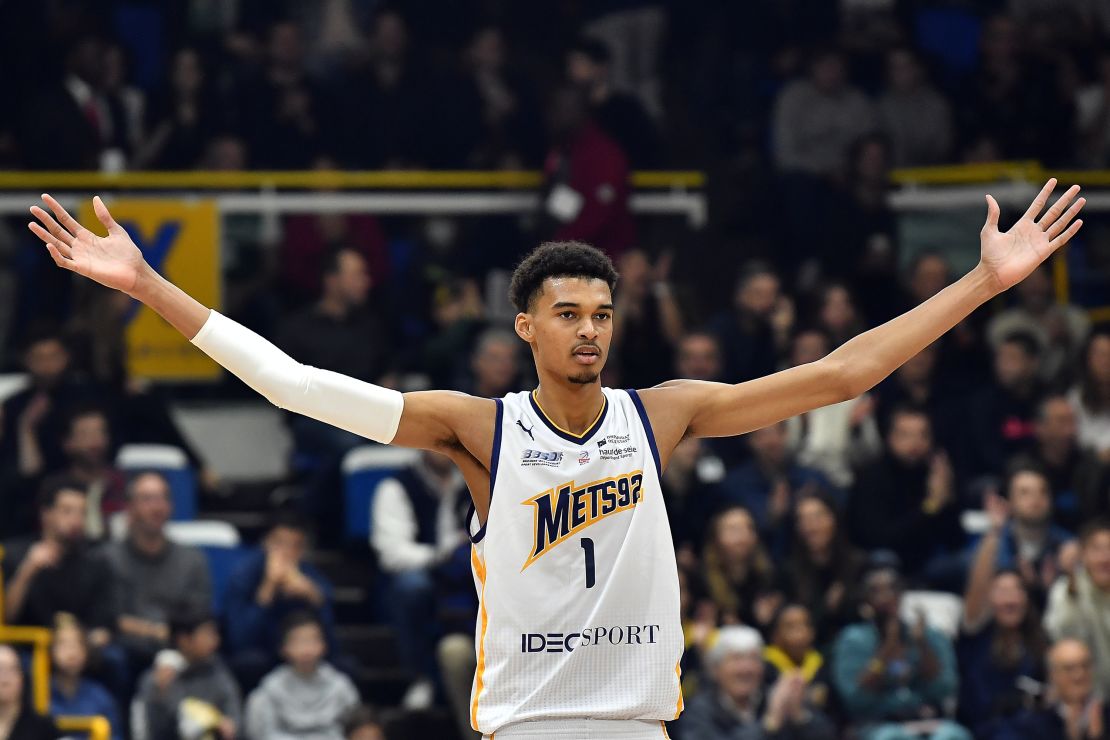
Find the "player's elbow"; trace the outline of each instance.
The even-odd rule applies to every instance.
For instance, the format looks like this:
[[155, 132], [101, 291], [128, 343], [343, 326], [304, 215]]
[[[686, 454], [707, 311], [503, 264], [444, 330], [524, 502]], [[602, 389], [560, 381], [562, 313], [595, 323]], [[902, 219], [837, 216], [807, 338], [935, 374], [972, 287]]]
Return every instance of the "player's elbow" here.
[[865, 380], [860, 375], [848, 362], [831, 356], [827, 356], [816, 363], [820, 368], [821, 376], [821, 387], [828, 389], [830, 394], [829, 404], [838, 403], [856, 398], [867, 390], [870, 386], [864, 387]]

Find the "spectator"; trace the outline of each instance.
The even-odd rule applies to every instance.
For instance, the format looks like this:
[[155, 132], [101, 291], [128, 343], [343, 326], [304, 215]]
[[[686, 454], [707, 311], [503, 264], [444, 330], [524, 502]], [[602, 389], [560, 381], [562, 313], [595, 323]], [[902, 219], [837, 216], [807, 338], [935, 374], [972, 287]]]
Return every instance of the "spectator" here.
[[[379, 484], [373, 499], [370, 542], [378, 556], [380, 566], [389, 576], [390, 610], [404, 666], [416, 677], [402, 703], [409, 708], [425, 708], [431, 704], [436, 673], [435, 646], [443, 625], [436, 622], [444, 616], [444, 607], [454, 601], [471, 602], [469, 559], [464, 519], [469, 497], [464, 478], [447, 457], [425, 450], [414, 465]], [[466, 609], [472, 619], [474, 610]]]
[[253, 688], [263, 676], [277, 664], [281, 641], [280, 623], [291, 613], [306, 610], [319, 616], [330, 652], [335, 648], [332, 587], [314, 565], [305, 561], [309, 545], [307, 527], [303, 519], [289, 512], [277, 512], [260, 548], [243, 560], [229, 576], [225, 599], [227, 650], [229, 662], [245, 690]]
[[878, 102], [879, 114], [884, 132], [891, 142], [895, 167], [910, 167], [936, 165], [948, 161], [954, 138], [951, 107], [945, 97], [929, 83], [920, 60], [914, 51], [904, 47], [891, 50], [887, 55], [887, 85]]
[[724, 478], [722, 485], [726, 499], [743, 505], [752, 515], [763, 539], [768, 543], [773, 554], [777, 557], [786, 554], [791, 537], [790, 514], [796, 501], [805, 495], [821, 491], [832, 491], [832, 485], [820, 471], [800, 465], [788, 447], [786, 422], [779, 422], [747, 434], [747, 438], [752, 454], [751, 460], [736, 468]]
[[174, 170], [188, 170], [198, 165], [207, 143], [216, 132], [220, 121], [220, 104], [212, 90], [209, 76], [200, 53], [196, 48], [185, 47], [176, 51], [172, 56], [162, 98], [155, 101], [150, 110], [150, 132], [135, 153], [134, 164], [137, 169]]
[[[308, 214], [293, 214], [286, 216], [283, 222], [279, 276], [287, 305], [299, 308], [322, 297], [327, 298], [328, 290], [335, 291], [328, 278], [337, 275], [350, 274], [352, 265], [338, 263], [353, 261], [342, 253], [349, 251], [362, 256], [364, 271], [368, 271], [369, 280], [366, 289], [371, 289], [374, 284], [386, 286], [390, 275], [390, 260], [386, 236], [378, 218], [369, 213], [344, 213], [319, 212]], [[329, 156], [319, 156], [313, 163], [313, 170], [323, 173], [340, 169], [339, 164]], [[346, 309], [357, 311], [376, 296], [378, 290], [368, 296], [361, 294], [361, 289], [349, 296], [347, 302], [353, 304]], [[332, 296], [328, 304], [343, 303]], [[326, 315], [320, 302], [317, 311]], [[333, 307], [332, 312], [338, 314], [346, 313]], [[369, 321], [365, 316], [358, 315], [363, 322]], [[370, 354], [371, 360], [381, 360]], [[310, 312], [300, 317], [312, 316]]]
[[158, 472], [146, 472], [133, 477], [127, 488], [127, 535], [125, 540], [108, 544], [106, 552], [114, 571], [119, 599], [118, 626], [121, 644], [127, 649], [134, 663], [148, 665], [158, 651], [167, 647], [169, 639], [169, 625], [174, 615], [205, 612], [212, 608], [213, 597], [207, 560], [197, 548], [174, 543], [167, 538], [165, 529], [172, 513], [172, 502], [169, 484]]
[[993, 368], [994, 382], [974, 394], [969, 398], [957, 401], [966, 413], [951, 444], [954, 465], [961, 477], [968, 480], [979, 477], [995, 475], [1005, 467], [1006, 460], [1025, 449], [1033, 439], [1036, 410], [1045, 390], [1038, 377], [1040, 349], [1034, 336], [1027, 332], [1016, 332], [1005, 337], [995, 348]]
[[499, 329], [487, 329], [478, 338], [470, 362], [472, 378], [466, 391], [476, 396], [488, 398], [501, 398], [509, 392], [519, 387], [520, 369], [519, 356], [522, 344], [520, 338], [512, 332]]
[[835, 735], [834, 728], [825, 716], [809, 707], [806, 697], [806, 684], [802, 674], [781, 674], [764, 701], [764, 684], [763, 641], [758, 631], [747, 626], [730, 626], [722, 629], [715, 644], [707, 656], [707, 668], [713, 680], [713, 685], [693, 698], [676, 725], [676, 736], [691, 740], [739, 740], [743, 738], [795, 738], [799, 740], [831, 740]]
[[936, 250], [922, 250], [913, 257], [906, 272], [906, 278], [907, 308], [911, 308], [920, 304], [937, 294], [952, 282], [951, 267], [946, 257]]
[[1081, 356], [1083, 364], [1079, 384], [1068, 394], [1077, 414], [1079, 443], [1081, 447], [1093, 450], [1105, 462], [1110, 462], [1110, 325], [1100, 325], [1091, 332]]
[[794, 506], [795, 536], [785, 575], [789, 598], [807, 608], [814, 622], [819, 643], [827, 644], [837, 632], [857, 617], [859, 604], [859, 582], [865, 561], [864, 556], [850, 542], [843, 528], [835, 501], [825, 493], [800, 498]]
[[83, 531], [87, 504], [85, 490], [80, 482], [62, 478], [52, 478], [45, 481], [40, 492], [39, 504], [41, 535], [40, 539], [26, 538], [4, 547], [4, 572], [6, 588], [3, 613], [7, 624], [51, 626], [59, 612], [70, 613], [90, 629], [89, 643], [96, 650], [109, 644], [116, 619], [113, 575], [106, 559], [88, 545]]
[[208, 613], [191, 615], [176, 615], [171, 628], [172, 642], [176, 651], [162, 651], [155, 660], [154, 667], [143, 676], [133, 703], [131, 728], [134, 740], [160, 740], [172, 738], [187, 740], [215, 735], [224, 740], [233, 740], [240, 732], [242, 725], [242, 705], [239, 687], [219, 656], [220, 634], [216, 620]]
[[906, 623], [899, 617], [904, 584], [896, 559], [888, 553], [884, 556], [873, 557], [863, 581], [866, 621], [844, 628], [833, 647], [833, 680], [847, 716], [861, 739], [928, 737], [934, 739], [970, 739], [971, 735], [962, 726], [942, 718], [944, 705], [955, 700], [958, 686], [955, 655], [951, 644], [944, 635], [926, 624], [924, 614], [919, 613], [914, 623]]
[[10, 645], [0, 644], [0, 731], [7, 740], [55, 740], [61, 736], [50, 718], [41, 716], [32, 709], [25, 693], [25, 676], [22, 662], [18, 653]]
[[1042, 265], [1014, 288], [1015, 305], [994, 316], [987, 325], [987, 336], [993, 348], [997, 349], [1005, 340], [1019, 332], [1028, 334], [1035, 338], [1040, 351], [1039, 377], [1046, 383], [1055, 384], [1062, 380], [1068, 380], [1072, 365], [1078, 360], [1081, 347], [1090, 329], [1090, 320], [1082, 309], [1072, 305], [1056, 303], [1050, 266]]
[[708, 594], [718, 611], [720, 622], [724, 624], [743, 624], [762, 629], [768, 626], [784, 598], [777, 586], [773, 565], [760, 540], [754, 519], [748, 510], [739, 505], [727, 507], [715, 515], [708, 528], [703, 558], [705, 578]]
[[383, 726], [378, 718], [378, 714], [368, 706], [362, 705], [353, 710], [344, 723], [344, 740], [385, 740], [385, 734]]
[[742, 267], [733, 296], [733, 308], [714, 317], [710, 326], [724, 352], [724, 373], [721, 379], [730, 383], [738, 383], [773, 373], [776, 369], [782, 333], [780, 328], [784, 320], [782, 315], [786, 309], [780, 291], [780, 280], [769, 265], [759, 262], [751, 262]]
[[1016, 740], [1095, 740], [1106, 737], [1106, 730], [1110, 725], [1110, 710], [1095, 685], [1092, 655], [1087, 645], [1077, 639], [1060, 639], [1049, 651], [1047, 657], [1049, 680], [1048, 705], [1038, 710], [1029, 711], [1018, 717], [1010, 728], [994, 737]]
[[[789, 451], [799, 465], [819, 473], [832, 485], [840, 489], [849, 488], [854, 480], [854, 468], [879, 454], [883, 445], [873, 416], [875, 404], [872, 397], [866, 394], [855, 399], [827, 406], [787, 419], [785, 425]], [[804, 330], [795, 334], [791, 360], [793, 367], [819, 360], [829, 353], [829, 336], [820, 330]]]
[[654, 123], [638, 99], [631, 95], [614, 90], [610, 77], [611, 57], [609, 49], [602, 40], [584, 36], [572, 45], [567, 56], [566, 72], [568, 80], [582, 91], [586, 98], [593, 118], [605, 134], [619, 145], [633, 169], [649, 169], [659, 163], [659, 142]]
[[1110, 467], [1103, 463], [1094, 452], [1079, 448], [1077, 414], [1066, 396], [1050, 394], [1041, 401], [1034, 423], [1034, 441], [1027, 458], [1044, 471], [1054, 495], [1054, 509], [1058, 523], [1075, 532], [1082, 521], [1089, 521], [1110, 513]]
[[867, 549], [891, 549], [905, 562], [914, 564], [915, 568], [909, 575], [934, 580], [953, 576], [945, 570], [946, 556], [962, 539], [955, 497], [956, 491], [952, 469], [944, 453], [934, 447], [930, 419], [921, 411], [905, 407], [893, 411], [882, 457], [859, 470], [854, 488], [849, 498], [847, 521], [853, 542]]
[[549, 221], [553, 239], [561, 241], [573, 240], [584, 241], [604, 251], [615, 259], [636, 244], [636, 225], [629, 206], [629, 167], [624, 153], [590, 118], [581, 93], [574, 88], [561, 88], [552, 97], [547, 111], [551, 145], [544, 166], [545, 182], [543, 208], [544, 218]]
[[994, 553], [996, 570], [1013, 570], [1021, 575], [1024, 585], [1037, 605], [1043, 606], [1048, 590], [1061, 572], [1069, 572], [1074, 566], [1078, 555], [1078, 548], [1071, 533], [1052, 523], [1052, 496], [1047, 479], [1041, 470], [1018, 461], [1011, 469], [1006, 482], [1006, 500], [990, 492], [986, 494], [985, 507], [991, 520], [991, 528], [980, 542], [979, 550]]
[[1110, 626], [1105, 618], [1110, 605], [1110, 524], [1103, 519], [1086, 523], [1080, 534], [1080, 565], [1070, 572], [1060, 576], [1050, 590], [1044, 622], [1046, 632], [1055, 640], [1070, 637], [1080, 639], [1090, 647], [1095, 659], [1095, 678], [1102, 693], [1110, 692]]
[[764, 659], [771, 669], [770, 673], [773, 677], [798, 675], [803, 679], [806, 705], [828, 714], [831, 698], [829, 669], [820, 651], [815, 648], [816, 633], [812, 618], [806, 607], [799, 604], [788, 604], [779, 610], [771, 625], [771, 643], [763, 651]]
[[681, 563], [688, 567], [695, 567], [697, 560], [697, 546], [705, 540], [706, 527], [712, 514], [724, 501], [724, 495], [719, 482], [719, 474], [724, 468], [720, 461], [709, 456], [709, 449], [704, 440], [688, 436], [676, 445], [669, 462], [660, 479], [663, 497], [666, 504], [673, 541]]
[[682, 313], [675, 298], [669, 279], [672, 254], [662, 254], [653, 266], [641, 250], [633, 250], [624, 254], [620, 262], [621, 287], [615, 298], [614, 352], [618, 363], [621, 386], [633, 388], [651, 387], [666, 380], [672, 364], [673, 348], [684, 332]]
[[722, 376], [722, 351], [720, 343], [714, 334], [704, 331], [686, 332], [680, 339], [677, 345], [675, 363], [675, 377], [679, 378], [708, 381], [719, 381]]
[[773, 152], [775, 165], [780, 172], [799, 173], [820, 177], [835, 177], [843, 171], [851, 143], [875, 129], [876, 119], [873, 105], [863, 93], [849, 83], [844, 57], [836, 49], [823, 49], [813, 55], [807, 78], [795, 81], [786, 86], [775, 101], [773, 116]]
[[291, 740], [297, 738], [317, 740], [343, 740], [342, 720], [359, 702], [358, 693], [350, 679], [323, 660], [327, 648], [319, 619], [309, 613], [294, 613], [287, 618], [283, 626], [282, 653], [285, 664], [272, 671], [250, 695], [246, 704], [246, 733], [248, 737], [270, 740]]
[[1041, 682], [1044, 677], [1043, 657], [1049, 641], [1042, 628], [1039, 611], [1033, 603], [1026, 582], [1016, 570], [998, 569], [990, 546], [985, 539], [972, 566], [965, 595], [957, 653], [961, 670], [960, 698], [958, 704], [960, 721], [973, 730], [976, 737], [987, 737], [1022, 709], [1030, 698], [1023, 687], [1031, 681]]
[[872, 392], [876, 399], [876, 419], [881, 433], [885, 434], [889, 431], [892, 413], [903, 406], [924, 410], [929, 417], [931, 426], [935, 429], [944, 417], [946, 397], [939, 392], [936, 373], [939, 345], [935, 343], [928, 346], [901, 366], [890, 376], [879, 384]]
[[65, 474], [81, 483], [87, 495], [85, 535], [94, 541], [108, 536], [108, 521], [110, 516], [122, 510], [125, 505], [125, 477], [111, 462], [111, 441], [108, 416], [97, 406], [80, 406], [72, 409], [61, 444], [67, 459]]
[[864, 322], [857, 308], [851, 292], [845, 284], [834, 282], [826, 285], [819, 291], [816, 321], [818, 325], [829, 337], [832, 348], [836, 348], [866, 329]]
[[50, 710], [54, 716], [104, 716], [111, 726], [112, 740], [123, 740], [124, 730], [116, 701], [103, 685], [84, 677], [89, 655], [85, 634], [80, 624], [70, 615], [60, 614], [55, 622], [51, 645], [51, 659], [52, 665]]

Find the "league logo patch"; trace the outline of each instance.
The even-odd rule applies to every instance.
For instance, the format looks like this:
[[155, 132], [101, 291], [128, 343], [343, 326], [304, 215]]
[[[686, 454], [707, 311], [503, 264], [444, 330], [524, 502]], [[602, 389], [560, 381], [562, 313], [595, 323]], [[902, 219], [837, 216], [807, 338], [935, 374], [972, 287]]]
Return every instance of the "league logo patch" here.
[[523, 451], [521, 462], [521, 467], [547, 466], [548, 467], [560, 467], [563, 456], [563, 452], [533, 450], [534, 449], [527, 449]]

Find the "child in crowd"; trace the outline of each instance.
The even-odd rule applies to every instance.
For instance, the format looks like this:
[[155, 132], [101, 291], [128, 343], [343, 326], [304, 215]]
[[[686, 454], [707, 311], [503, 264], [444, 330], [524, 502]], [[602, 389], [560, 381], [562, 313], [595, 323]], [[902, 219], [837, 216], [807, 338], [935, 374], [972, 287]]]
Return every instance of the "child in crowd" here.
[[316, 616], [307, 611], [292, 613], [283, 624], [281, 653], [285, 663], [269, 673], [248, 699], [246, 710], [247, 735], [254, 740], [343, 740], [343, 720], [359, 702], [358, 692], [349, 678], [323, 660], [327, 649], [322, 623]]
[[112, 740], [123, 740], [124, 730], [116, 701], [104, 686], [83, 676], [89, 656], [86, 634], [74, 615], [60, 612], [56, 617], [51, 651], [52, 667], [50, 711], [53, 716], [103, 716], [110, 723]]
[[241, 724], [241, 699], [239, 689], [233, 677], [218, 655], [220, 638], [216, 619], [209, 614], [200, 614], [171, 621], [171, 638], [176, 650], [159, 652], [153, 667], [141, 680], [138, 692], [132, 706], [132, 735], [135, 740], [165, 740], [171, 738], [194, 740], [212, 738], [234, 740]]

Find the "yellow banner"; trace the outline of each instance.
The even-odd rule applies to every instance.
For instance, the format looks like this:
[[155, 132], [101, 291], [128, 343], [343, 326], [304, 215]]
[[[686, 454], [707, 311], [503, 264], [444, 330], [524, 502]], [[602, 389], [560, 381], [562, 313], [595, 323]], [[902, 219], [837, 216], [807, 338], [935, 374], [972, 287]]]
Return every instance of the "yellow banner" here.
[[[193, 201], [142, 199], [122, 199], [109, 202], [113, 217], [129, 234], [142, 251], [148, 263], [169, 280], [205, 305], [219, 309], [221, 295], [221, 277], [219, 257], [219, 217], [215, 202], [208, 200]], [[128, 369], [133, 377], [167, 381], [196, 381], [217, 379], [221, 371], [218, 365], [190, 344], [188, 340], [151, 310], [136, 302], [127, 318]], [[82, 206], [81, 221], [99, 233], [104, 233], [92, 211], [90, 200]]]

